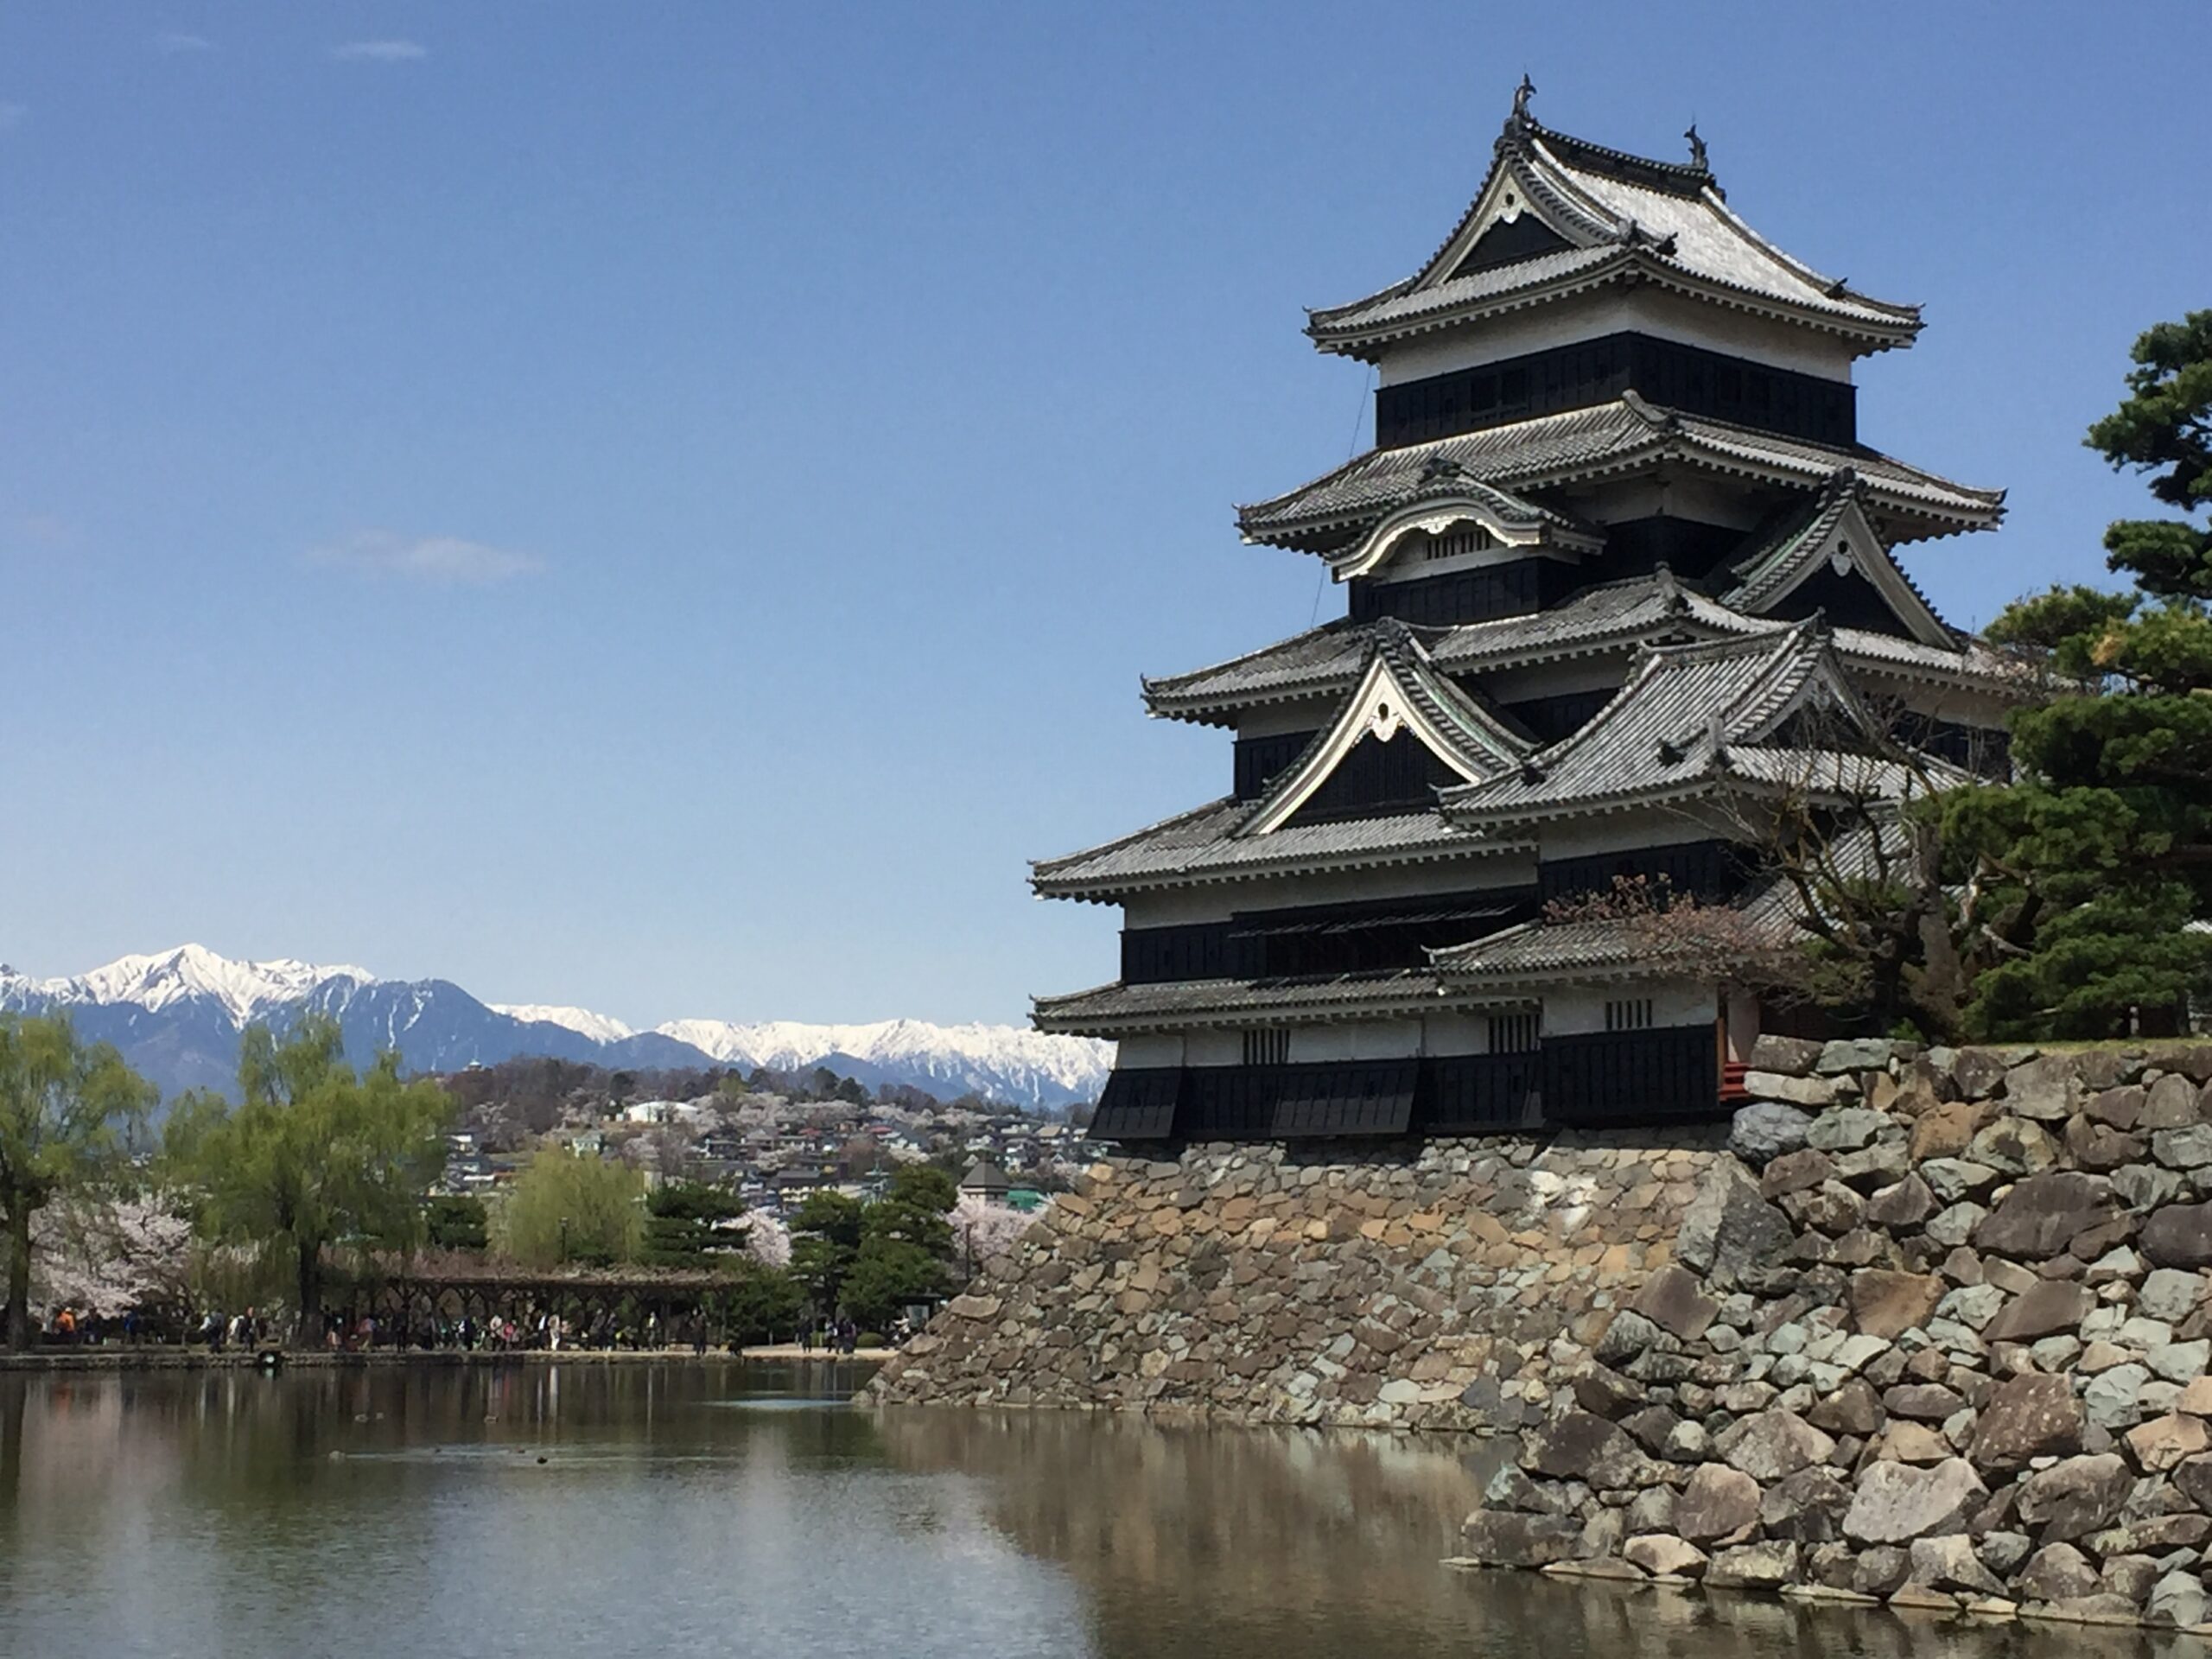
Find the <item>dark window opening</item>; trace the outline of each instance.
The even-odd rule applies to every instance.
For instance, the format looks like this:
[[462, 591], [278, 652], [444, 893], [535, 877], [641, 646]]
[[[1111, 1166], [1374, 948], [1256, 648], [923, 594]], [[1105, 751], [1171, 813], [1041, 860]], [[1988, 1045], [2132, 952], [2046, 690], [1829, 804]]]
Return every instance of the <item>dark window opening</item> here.
[[1377, 389], [1376, 445], [1395, 448], [1522, 419], [1607, 403], [1631, 389], [1667, 407], [1844, 448], [1856, 442], [1855, 388], [1849, 385], [1634, 333], [1624, 333]]

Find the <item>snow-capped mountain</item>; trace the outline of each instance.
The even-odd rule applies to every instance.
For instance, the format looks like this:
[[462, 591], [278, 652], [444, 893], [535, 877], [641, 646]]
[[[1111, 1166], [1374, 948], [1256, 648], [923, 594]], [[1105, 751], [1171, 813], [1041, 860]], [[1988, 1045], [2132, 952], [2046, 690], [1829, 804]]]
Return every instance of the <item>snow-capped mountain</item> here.
[[1112, 1057], [1110, 1045], [1042, 1033], [1018, 1027], [976, 1024], [944, 1026], [904, 1019], [856, 1025], [767, 1022], [749, 1025], [705, 1020], [677, 1020], [655, 1027], [657, 1033], [692, 1046], [723, 1063], [786, 1071], [823, 1065], [868, 1083], [906, 1082], [944, 1097], [973, 1090], [988, 1096], [1043, 1103], [1095, 1099]]
[[1111, 1063], [1112, 1045], [1001, 1026], [939, 1026], [901, 1019], [866, 1025], [741, 1024], [708, 1020], [675, 1020], [645, 1032], [586, 1009], [562, 1005], [486, 1004], [449, 981], [385, 981], [356, 966], [318, 966], [289, 959], [238, 963], [192, 944], [157, 955], [130, 956], [83, 975], [40, 980], [0, 965], [0, 1011], [40, 1012], [67, 1007], [84, 1037], [114, 1043], [134, 1066], [169, 1095], [192, 1086], [228, 1090], [235, 1075], [239, 1032], [256, 1020], [282, 1023], [304, 1008], [335, 1017], [356, 1059], [394, 1049], [410, 1071], [448, 1071], [530, 1054], [636, 1069], [728, 1065], [791, 1071], [821, 1065], [867, 1084], [909, 1084], [946, 1099], [967, 1092], [1040, 1109], [1095, 1099]]
[[153, 1013], [188, 999], [209, 999], [223, 1007], [241, 1027], [266, 1009], [296, 1002], [329, 981], [369, 982], [373, 976], [365, 969], [350, 966], [319, 967], [285, 957], [264, 962], [234, 962], [194, 944], [156, 955], [129, 955], [81, 976], [41, 981], [26, 980], [0, 967], [0, 983], [13, 979], [33, 994], [68, 1003], [99, 1005], [132, 1004]]
[[572, 1006], [489, 1004], [493, 1011], [526, 1023], [538, 1023], [556, 1025], [600, 1042], [618, 1042], [635, 1035], [632, 1028], [619, 1020]]

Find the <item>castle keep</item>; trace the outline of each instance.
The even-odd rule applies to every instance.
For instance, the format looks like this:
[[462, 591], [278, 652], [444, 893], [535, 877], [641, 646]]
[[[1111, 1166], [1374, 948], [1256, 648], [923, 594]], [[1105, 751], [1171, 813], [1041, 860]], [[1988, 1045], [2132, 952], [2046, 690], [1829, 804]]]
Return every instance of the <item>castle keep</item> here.
[[1558, 910], [1624, 877], [1787, 928], [1785, 896], [1752, 852], [1761, 814], [1779, 801], [1892, 799], [2004, 763], [2001, 722], [2018, 682], [1995, 654], [1944, 623], [1897, 563], [1896, 546], [1994, 526], [2002, 499], [1892, 459], [1859, 442], [1853, 372], [1859, 359], [1913, 342], [1918, 308], [1873, 299], [1782, 252], [1732, 210], [1693, 129], [1688, 162], [1649, 161], [1550, 130], [1530, 116], [1524, 82], [1474, 202], [1417, 273], [1363, 300], [1310, 314], [1316, 347], [1374, 365], [1376, 448], [1309, 484], [1239, 510], [1243, 538], [1322, 560], [1348, 597], [1341, 619], [1227, 663], [1144, 683], [1151, 713], [1233, 731], [1233, 772], [1224, 797], [1149, 829], [1033, 868], [1038, 893], [1122, 907], [1121, 972], [1109, 985], [1036, 1002], [1041, 1029], [1117, 1039], [1120, 1052], [1093, 1134], [1132, 1142], [1433, 1135], [1711, 1116], [1773, 1016], [1749, 991], [1658, 950], [1630, 919]]

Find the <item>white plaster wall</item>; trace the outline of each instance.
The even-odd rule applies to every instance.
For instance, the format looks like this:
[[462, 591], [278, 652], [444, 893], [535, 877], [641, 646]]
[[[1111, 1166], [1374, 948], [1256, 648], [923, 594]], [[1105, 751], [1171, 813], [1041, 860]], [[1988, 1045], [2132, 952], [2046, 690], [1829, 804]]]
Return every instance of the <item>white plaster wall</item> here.
[[1580, 517], [1607, 524], [1658, 517], [1669, 517], [1735, 529], [1750, 529], [1758, 523], [1765, 512], [1765, 499], [1758, 490], [1740, 484], [1725, 485], [1702, 475], [1669, 468], [1622, 480], [1611, 480], [1567, 492], [1566, 499]]
[[1126, 928], [1144, 928], [1228, 919], [1232, 912], [1232, 888], [1226, 887], [1205, 887], [1133, 894], [1123, 906], [1123, 924]]
[[1541, 826], [1543, 857], [1553, 860], [1684, 843], [1712, 838], [1717, 831], [1711, 820], [1688, 808], [1681, 810], [1653, 809], [1548, 823]]
[[1192, 1066], [1216, 1066], [1241, 1065], [1243, 1058], [1243, 1039], [1241, 1030], [1192, 1030], [1184, 1038], [1185, 1064]]
[[1183, 1065], [1185, 1046], [1185, 1038], [1179, 1033], [1139, 1034], [1122, 1039], [1118, 1044], [1115, 1065], [1121, 1068], [1174, 1067]]
[[[1292, 1026], [1289, 1037], [1289, 1060], [1300, 1064], [1383, 1059], [1484, 1052], [1487, 1035], [1485, 1017], [1480, 1014], [1433, 1014], [1418, 1019], [1329, 1022]], [[1235, 1063], [1242, 1058], [1241, 1034], [1234, 1033], [1236, 1051], [1226, 1062], [1202, 1062], [1194, 1058], [1189, 1063]]]
[[1130, 894], [1123, 906], [1124, 926], [1140, 928], [1228, 919], [1232, 913], [1274, 908], [1294, 907], [1528, 887], [1536, 880], [1534, 855], [1516, 853], [1401, 868], [1245, 880]]
[[1487, 1051], [1487, 1019], [1484, 1014], [1429, 1014], [1423, 1019], [1423, 1053], [1432, 1056], [1478, 1054]]
[[1480, 677], [1481, 689], [1488, 696], [1502, 702], [1514, 702], [1598, 689], [1616, 690], [1624, 679], [1633, 652], [1624, 650], [1612, 655], [1486, 673]]
[[1548, 1037], [1602, 1033], [1605, 1030], [1605, 1007], [1607, 1001], [1648, 997], [1653, 1001], [1653, 1027], [1676, 1027], [1711, 1023], [1717, 1016], [1716, 995], [1712, 987], [1689, 982], [1640, 981], [1610, 988], [1564, 988], [1547, 995], [1542, 1007], [1542, 1033]]
[[1289, 1035], [1288, 1060], [1295, 1065], [1347, 1060], [1353, 1058], [1351, 1034], [1355, 1027], [1343, 1023], [1294, 1027]]
[[1619, 332], [1634, 331], [1847, 384], [1854, 378], [1851, 347], [1834, 335], [1730, 311], [1664, 291], [1613, 289], [1535, 307], [1449, 330], [1419, 336], [1390, 347], [1378, 366], [1379, 385], [1391, 385]]
[[1272, 704], [1239, 711], [1236, 730], [1237, 737], [1247, 738], [1276, 735], [1284, 733], [1316, 730], [1332, 724], [1337, 705], [1333, 699], [1320, 697]]

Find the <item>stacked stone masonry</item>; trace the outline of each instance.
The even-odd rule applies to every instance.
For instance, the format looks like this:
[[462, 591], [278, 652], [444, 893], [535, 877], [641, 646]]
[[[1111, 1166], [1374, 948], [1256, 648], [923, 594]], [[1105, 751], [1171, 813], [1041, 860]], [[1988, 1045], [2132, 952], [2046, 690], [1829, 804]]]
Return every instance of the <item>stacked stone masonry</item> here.
[[1726, 1133], [1440, 1141], [1347, 1156], [1340, 1148], [1200, 1146], [1168, 1162], [1112, 1157], [973, 1285], [872, 1386], [881, 1401], [1207, 1411], [1259, 1421], [1518, 1433], [1522, 1448], [1464, 1529], [1469, 1563], [2091, 1622], [2206, 1626], [2212, 1476], [2212, 1046], [2041, 1052], [1762, 1039], [1747, 1084], [1754, 1098]]

